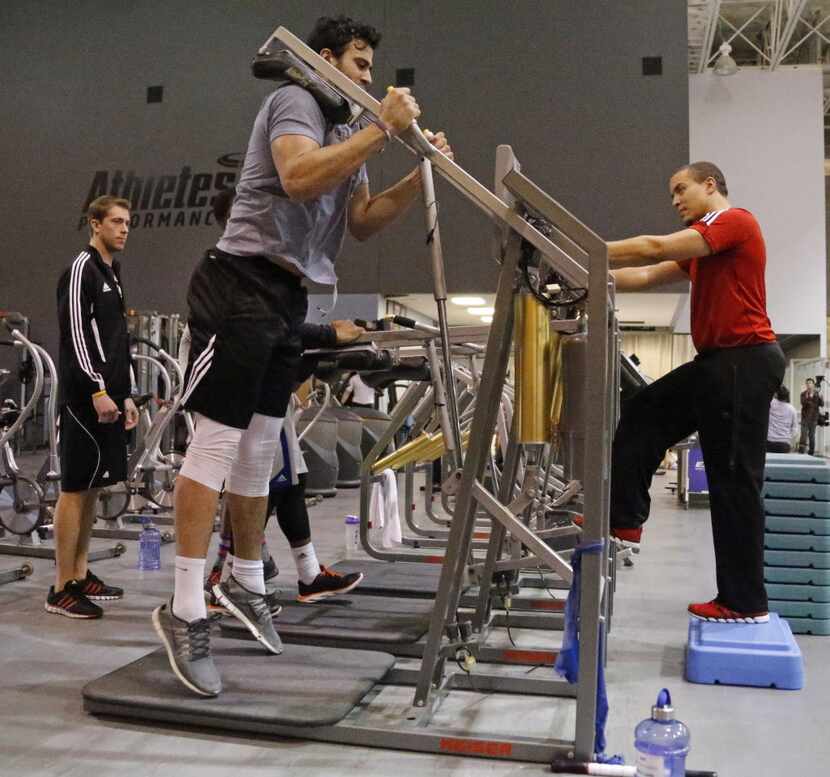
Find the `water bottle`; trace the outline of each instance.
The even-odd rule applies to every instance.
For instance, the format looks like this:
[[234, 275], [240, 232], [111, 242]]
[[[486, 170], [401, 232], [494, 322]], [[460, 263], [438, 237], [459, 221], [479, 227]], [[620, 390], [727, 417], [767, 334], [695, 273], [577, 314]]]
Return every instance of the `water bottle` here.
[[688, 728], [680, 721], [675, 719], [669, 689], [662, 689], [658, 696], [656, 705], [652, 707], [651, 717], [640, 722], [635, 729], [635, 748], [637, 752], [637, 777], [685, 777], [685, 761], [689, 750], [690, 734]]
[[142, 571], [160, 570], [161, 566], [160, 558], [161, 544], [161, 535], [158, 529], [153, 525], [151, 517], [147, 516], [141, 516], [141, 521], [144, 529], [140, 532], [139, 539], [138, 569]]
[[360, 539], [360, 518], [354, 515], [347, 515], [345, 519], [345, 540], [346, 554], [347, 558], [352, 558], [356, 557], [358, 548], [361, 546]]

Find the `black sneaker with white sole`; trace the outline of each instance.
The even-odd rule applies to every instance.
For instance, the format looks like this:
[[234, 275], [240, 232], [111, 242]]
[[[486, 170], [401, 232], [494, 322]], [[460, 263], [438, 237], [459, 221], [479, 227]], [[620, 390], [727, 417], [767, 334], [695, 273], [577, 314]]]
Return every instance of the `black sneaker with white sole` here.
[[211, 619], [205, 618], [190, 622], [184, 621], [173, 614], [172, 601], [168, 604], [161, 605], [152, 612], [153, 625], [166, 650], [171, 668], [179, 680], [190, 690], [200, 695], [211, 697], [218, 695], [222, 689], [221, 679], [210, 651], [210, 635]]
[[311, 603], [332, 596], [350, 591], [356, 587], [363, 579], [363, 573], [352, 573], [345, 575], [341, 575], [332, 571], [321, 565], [320, 572], [311, 583], [305, 584], [299, 580], [297, 601], [303, 603]]
[[103, 614], [102, 608], [92, 602], [78, 590], [80, 586], [77, 581], [69, 581], [61, 591], [56, 592], [53, 585], [49, 590], [45, 606], [46, 611], [52, 613], [75, 619], [100, 619]]
[[124, 591], [122, 588], [106, 584], [89, 570], [88, 570], [86, 578], [78, 583], [79, 588], [79, 592], [91, 600], [98, 601], [108, 601], [123, 599]]
[[270, 652], [277, 655], [283, 652], [282, 642], [273, 625], [273, 616], [267, 596], [249, 590], [240, 583], [231, 575], [227, 581], [214, 585], [213, 592], [220, 605], [230, 614], [234, 616], [244, 623], [254, 637]]

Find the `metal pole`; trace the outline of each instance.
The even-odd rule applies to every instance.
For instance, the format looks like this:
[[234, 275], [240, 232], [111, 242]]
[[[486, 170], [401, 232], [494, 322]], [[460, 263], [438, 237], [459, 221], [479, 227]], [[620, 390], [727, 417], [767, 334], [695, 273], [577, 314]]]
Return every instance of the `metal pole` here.
[[462, 463], [462, 454], [461, 437], [456, 387], [452, 365], [452, 358], [447, 317], [447, 295], [444, 263], [438, 219], [438, 210], [434, 184], [432, 166], [428, 158], [420, 157], [419, 165], [424, 203], [427, 240], [431, 257], [434, 294], [438, 315], [439, 331], [442, 350], [444, 378], [452, 437], [446, 440], [447, 449], [452, 452], [454, 467], [459, 468]]

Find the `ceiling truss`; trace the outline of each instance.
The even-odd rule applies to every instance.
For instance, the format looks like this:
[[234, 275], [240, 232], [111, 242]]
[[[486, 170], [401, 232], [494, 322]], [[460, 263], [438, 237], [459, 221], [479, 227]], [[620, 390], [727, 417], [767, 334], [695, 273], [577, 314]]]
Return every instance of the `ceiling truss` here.
[[728, 43], [732, 48], [732, 55], [742, 67], [756, 67], [772, 71], [784, 65], [809, 64], [822, 66], [825, 74], [824, 107], [825, 118], [830, 116], [830, 7], [830, 0], [688, 0], [688, 64], [690, 73], [703, 73], [715, 64], [721, 44]]

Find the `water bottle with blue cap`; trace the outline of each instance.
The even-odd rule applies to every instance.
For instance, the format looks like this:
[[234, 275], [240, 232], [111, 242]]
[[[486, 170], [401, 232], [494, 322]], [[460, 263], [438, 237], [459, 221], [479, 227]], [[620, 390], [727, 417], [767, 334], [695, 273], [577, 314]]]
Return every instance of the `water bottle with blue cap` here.
[[637, 753], [637, 769], [636, 773], [638, 777], [686, 777], [685, 762], [689, 751], [690, 735], [688, 728], [680, 721], [676, 719], [669, 691], [664, 688], [659, 693], [656, 704], [652, 708], [651, 717], [640, 722], [635, 730], [635, 746]]
[[358, 516], [352, 515], [347, 515], [345, 519], [345, 537], [346, 555], [347, 559], [352, 559], [356, 557], [358, 549], [361, 547], [360, 536], [360, 520]]
[[160, 570], [161, 564], [160, 560], [161, 542], [161, 535], [158, 529], [153, 525], [151, 516], [141, 516], [140, 520], [143, 525], [143, 529], [139, 535], [138, 570], [145, 571]]

